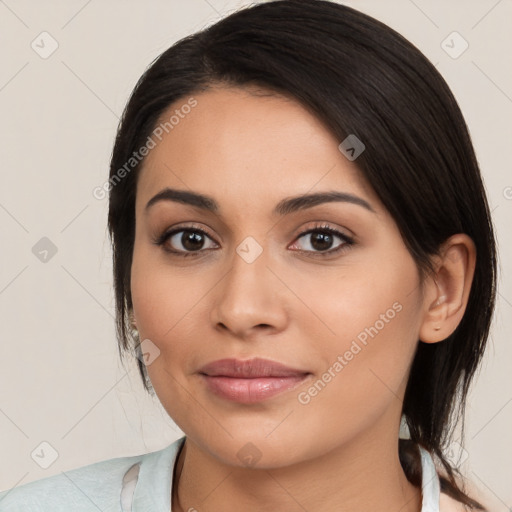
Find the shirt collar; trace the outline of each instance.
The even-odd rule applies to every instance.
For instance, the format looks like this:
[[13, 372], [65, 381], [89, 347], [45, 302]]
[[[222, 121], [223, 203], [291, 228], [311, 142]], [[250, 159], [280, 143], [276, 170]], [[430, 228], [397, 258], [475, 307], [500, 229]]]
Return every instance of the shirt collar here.
[[440, 482], [434, 462], [430, 453], [422, 447], [420, 446], [420, 451], [422, 471], [422, 507], [421, 512], [439, 512], [440, 488]]

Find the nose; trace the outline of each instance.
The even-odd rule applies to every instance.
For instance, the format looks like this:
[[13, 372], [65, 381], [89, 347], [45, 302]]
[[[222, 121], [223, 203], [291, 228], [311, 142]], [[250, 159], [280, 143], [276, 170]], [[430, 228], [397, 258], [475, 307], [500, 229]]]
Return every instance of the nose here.
[[235, 252], [231, 260], [231, 266], [215, 289], [215, 293], [212, 297], [211, 321], [216, 330], [228, 331], [238, 338], [247, 339], [261, 331], [266, 331], [269, 335], [285, 330], [288, 319], [287, 307], [291, 292], [286, 293], [286, 288], [277, 276], [277, 272], [270, 260], [267, 249], [263, 251], [254, 261], [250, 262]]

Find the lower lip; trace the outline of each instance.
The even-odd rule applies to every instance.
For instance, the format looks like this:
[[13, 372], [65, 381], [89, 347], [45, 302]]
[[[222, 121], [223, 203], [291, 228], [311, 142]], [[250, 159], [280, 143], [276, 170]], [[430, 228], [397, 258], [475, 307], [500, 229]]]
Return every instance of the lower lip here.
[[307, 378], [309, 374], [286, 377], [237, 378], [221, 376], [211, 376], [200, 374], [211, 392], [226, 399], [241, 403], [256, 403], [270, 398], [286, 391], [293, 389], [302, 383]]

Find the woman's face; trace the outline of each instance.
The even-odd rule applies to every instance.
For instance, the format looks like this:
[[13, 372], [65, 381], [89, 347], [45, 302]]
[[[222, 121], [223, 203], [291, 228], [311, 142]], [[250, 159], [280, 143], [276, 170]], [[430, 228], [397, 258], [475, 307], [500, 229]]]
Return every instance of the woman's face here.
[[[310, 113], [294, 101], [280, 97], [255, 95], [243, 89], [216, 88], [179, 101], [168, 110], [164, 120], [177, 116], [148, 155], [138, 180], [136, 200], [136, 231], [131, 278], [131, 289], [135, 317], [147, 360], [147, 369], [154, 388], [166, 411], [191, 440], [216, 459], [232, 465], [282, 466], [362, 443], [379, 446], [386, 436], [395, 447], [404, 390], [417, 341], [424, 308], [417, 269], [392, 219], [352, 162], [338, 149], [340, 142]], [[257, 379], [204, 376], [200, 371], [207, 363], [230, 358], [245, 360], [262, 357], [301, 371], [296, 377]], [[148, 202], [166, 188], [206, 196], [217, 205], [216, 211], [169, 198]], [[342, 193], [341, 200], [305, 200], [311, 194]], [[171, 229], [176, 231], [159, 246], [154, 242]], [[284, 384], [278, 394], [267, 391]], [[370, 149], [372, 141], [362, 141]]]

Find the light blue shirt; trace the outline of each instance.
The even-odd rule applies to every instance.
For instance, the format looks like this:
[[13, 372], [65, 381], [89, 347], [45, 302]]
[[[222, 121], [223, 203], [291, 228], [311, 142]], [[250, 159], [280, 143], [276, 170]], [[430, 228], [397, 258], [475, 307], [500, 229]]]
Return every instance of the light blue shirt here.
[[[0, 493], [0, 512], [171, 512], [172, 475], [179, 451], [187, 437], [183, 436], [162, 450], [136, 456], [123, 457], [105, 460], [22, 485]], [[440, 483], [431, 455], [420, 446], [422, 470], [422, 512], [439, 512]]]

